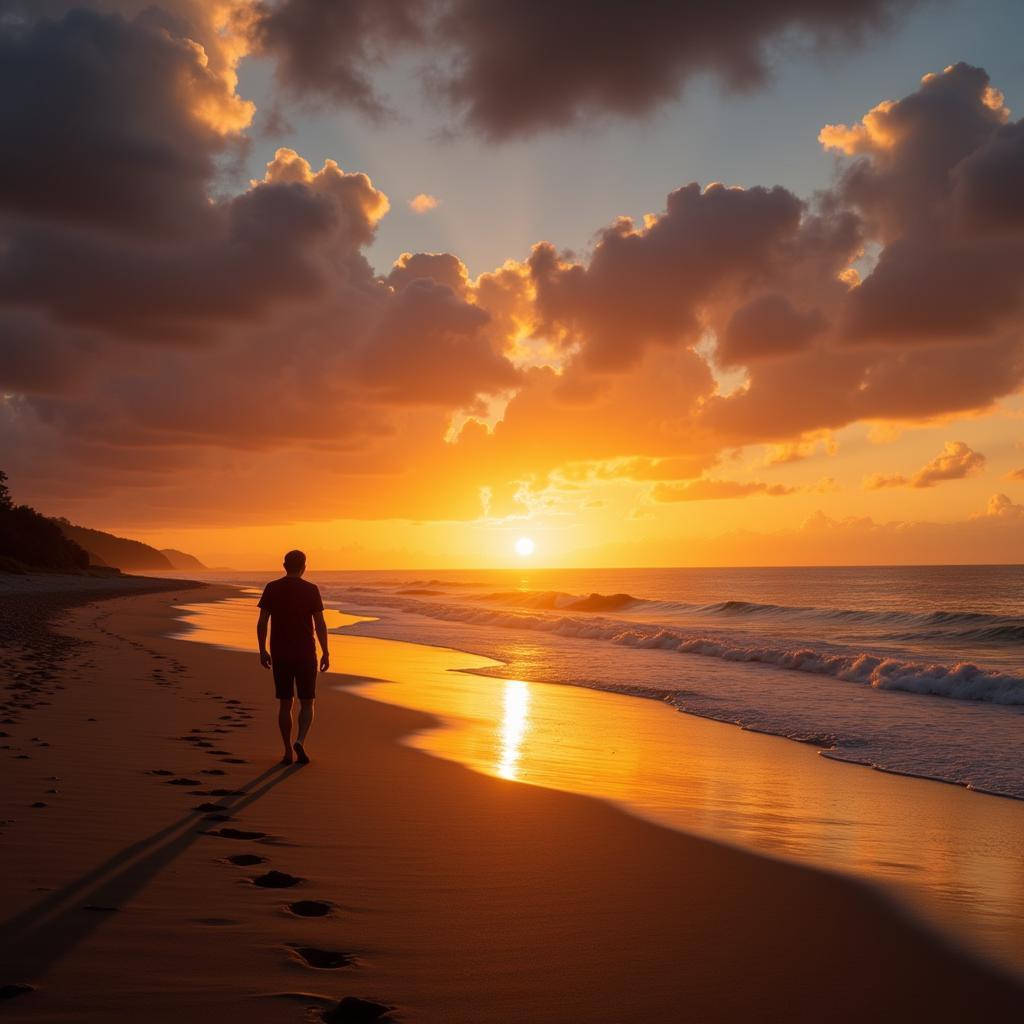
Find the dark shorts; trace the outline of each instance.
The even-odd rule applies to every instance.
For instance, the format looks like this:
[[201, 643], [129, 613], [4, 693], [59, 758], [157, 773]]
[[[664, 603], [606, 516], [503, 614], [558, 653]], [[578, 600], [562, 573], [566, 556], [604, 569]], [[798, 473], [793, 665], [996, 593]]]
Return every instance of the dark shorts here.
[[301, 700], [315, 700], [315, 687], [318, 667], [316, 659], [289, 659], [272, 656], [272, 668], [277, 699], [289, 699], [296, 695]]

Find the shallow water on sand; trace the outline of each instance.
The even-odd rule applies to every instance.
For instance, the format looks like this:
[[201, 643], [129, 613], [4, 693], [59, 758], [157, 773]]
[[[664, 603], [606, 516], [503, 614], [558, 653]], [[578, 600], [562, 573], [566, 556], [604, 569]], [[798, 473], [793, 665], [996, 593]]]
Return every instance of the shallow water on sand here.
[[[441, 719], [439, 727], [409, 737], [409, 744], [511, 782], [541, 785], [604, 798], [652, 821], [759, 852], [847, 874], [883, 886], [955, 938], [1024, 973], [1024, 802], [991, 797], [931, 781], [895, 776], [821, 758], [812, 747], [677, 713], [664, 704], [613, 693], [482, 674], [505, 671], [491, 659], [447, 649], [347, 634], [372, 625], [359, 617], [331, 611], [332, 659], [337, 673], [386, 681], [357, 684], [354, 691], [378, 700], [433, 713]], [[253, 651], [254, 597], [184, 607], [186, 639]]]
[[[686, 712], [821, 746], [829, 757], [1024, 799], [1024, 566], [927, 566], [854, 568], [462, 571], [431, 574], [400, 572], [325, 572], [312, 575], [330, 606], [378, 618], [357, 628], [364, 634], [462, 649], [502, 661], [512, 676], [653, 697]], [[224, 581], [255, 587], [266, 579], [242, 573], [225, 576]]]

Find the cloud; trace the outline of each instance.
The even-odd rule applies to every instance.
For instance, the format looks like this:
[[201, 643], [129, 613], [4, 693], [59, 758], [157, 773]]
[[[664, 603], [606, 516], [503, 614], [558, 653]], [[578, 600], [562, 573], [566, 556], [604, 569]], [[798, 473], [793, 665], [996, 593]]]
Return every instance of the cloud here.
[[[742, 529], [707, 536], [680, 538], [675, 548], [684, 564], [727, 566], [876, 565], [918, 565], [932, 563], [982, 564], [1024, 562], [1024, 532], [1021, 528], [1024, 506], [1012, 503], [1005, 495], [994, 495], [987, 511], [960, 521], [945, 522], [902, 520], [880, 522], [868, 516], [833, 518], [818, 510], [797, 526], [773, 531]], [[616, 542], [574, 553], [576, 564], [586, 565], [655, 566], [664, 564], [664, 540]]]
[[169, 34], [155, 15], [131, 21], [86, 10], [74, 10], [58, 21], [42, 21], [19, 28], [9, 22], [0, 33], [0, 131], [10, 147], [8, 158], [0, 163], [0, 210], [58, 225], [114, 227], [138, 235], [178, 236], [202, 228], [210, 218], [206, 188], [215, 171], [215, 163], [252, 117], [253, 107], [235, 95], [227, 80], [210, 69], [206, 53], [197, 43]]
[[652, 490], [651, 495], [656, 502], [675, 502], [731, 499], [756, 495], [783, 496], [794, 494], [798, 488], [777, 484], [769, 484], [759, 481], [743, 482], [708, 478], [684, 484], [657, 483]]
[[578, 361], [591, 371], [616, 372], [635, 364], [649, 345], [671, 346], [698, 342], [702, 329], [700, 310], [708, 303], [753, 278], [767, 276], [799, 229], [802, 203], [783, 187], [742, 189], [713, 184], [703, 190], [693, 182], [668, 195], [665, 212], [637, 227], [629, 218], [620, 218], [599, 233], [592, 255], [586, 264], [558, 254], [548, 242], [535, 246], [529, 262], [540, 329], [564, 349], [578, 348]]
[[1014, 503], [1007, 495], [1001, 493], [990, 496], [986, 511], [981, 518], [1004, 520], [1017, 520], [1024, 519], [1024, 505]]
[[[792, 461], [829, 445], [829, 432], [854, 422], [905, 421], [983, 409], [1023, 384], [1024, 231], [1015, 213], [1019, 132], [982, 72], [957, 65], [879, 109], [871, 124], [825, 135], [842, 150], [835, 187], [805, 202], [785, 188], [684, 184], [642, 223], [613, 217], [585, 253], [567, 253], [547, 238], [473, 279], [457, 253], [406, 253], [380, 273], [366, 257], [390, 202], [368, 174], [329, 159], [316, 168], [295, 149], [279, 148], [258, 180], [234, 189], [223, 170], [245, 145], [252, 108], [237, 92], [237, 62], [255, 38], [293, 86], [290, 40], [318, 5], [281, 2], [254, 10], [244, 2], [109, 3], [122, 17], [47, 0], [0, 24], [0, 122], [10, 158], [0, 170], [0, 443], [29, 500], [103, 524], [128, 514], [148, 522], [271, 520], [316, 515], [358, 518], [476, 519], [485, 487], [493, 518], [583, 504], [596, 489], [653, 491], [661, 502], [792, 493], [792, 487], [703, 477], [743, 444], [775, 444], [774, 462]], [[373, 71], [393, 17], [411, 47], [436, 6], [351, 4], [339, 17], [359, 35], [349, 61], [369, 91], [352, 101], [379, 110]], [[572, 120], [607, 103], [596, 92], [556, 95]], [[946, 451], [921, 480], [952, 479], [967, 463]], [[858, 285], [847, 272], [869, 242], [881, 255]], [[530, 119], [512, 111], [507, 126], [553, 124], [551, 110]], [[725, 365], [742, 367], [727, 394], [719, 382]], [[338, 53], [325, 37], [320, 57], [330, 65]], [[588, 53], [566, 58], [585, 77]], [[512, 4], [498, 18], [528, 18]]]
[[434, 196], [424, 193], [419, 193], [414, 198], [409, 201], [409, 206], [412, 211], [418, 214], [424, 214], [436, 208], [439, 204], [439, 200]]
[[430, 5], [423, 0], [327, 0], [281, 0], [277, 2], [257, 2], [250, 32], [257, 51], [275, 57], [278, 80], [295, 94], [323, 93], [335, 102], [348, 104], [378, 118], [387, 111], [387, 104], [378, 94], [373, 81], [373, 72], [396, 47], [425, 42], [425, 17]]
[[798, 313], [784, 296], [772, 293], [757, 297], [735, 311], [730, 318], [719, 341], [717, 356], [723, 365], [735, 365], [757, 359], [804, 350], [815, 335], [820, 334], [828, 324], [816, 309]]
[[387, 107], [374, 85], [374, 72], [396, 48], [417, 48], [426, 65], [436, 93], [450, 102], [470, 128], [492, 138], [506, 138], [569, 125], [596, 115], [639, 116], [679, 97], [687, 83], [697, 75], [712, 74], [729, 89], [750, 89], [768, 78], [780, 47], [795, 34], [817, 46], [847, 47], [910, 6], [909, 0], [860, 0], [855, 5], [827, 0], [811, 5], [795, 0], [782, 0], [768, 7], [745, 0], [703, 7], [650, 0], [616, 0], [602, 4], [599, 12], [582, 0], [566, 0], [554, 5], [535, 0], [502, 3], [497, 0], [319, 0], [280, 0], [257, 4], [252, 34], [256, 47], [276, 59], [279, 79], [290, 90], [300, 95], [321, 94], [378, 116]]
[[791, 442], [779, 445], [771, 446], [765, 458], [765, 465], [770, 466], [799, 462], [814, 456], [820, 447], [823, 453], [829, 456], [835, 456], [839, 449], [838, 443], [829, 430], [812, 432]]
[[843, 325], [843, 336], [854, 342], [926, 343], [937, 340], [968, 341], [980, 335], [991, 337], [1019, 319], [1024, 301], [1019, 284], [1024, 268], [1024, 219], [1013, 213], [1020, 201], [1009, 181], [1024, 172], [1024, 149], [1019, 142], [1020, 122], [1011, 123], [1009, 110], [983, 69], [960, 63], [924, 77], [918, 90], [903, 99], [880, 104], [855, 128], [830, 126], [822, 132], [822, 143], [854, 157], [841, 175], [837, 191], [885, 245], [874, 271], [851, 294]]
[[929, 488], [939, 483], [951, 480], [963, 479], [978, 474], [983, 470], [987, 460], [984, 455], [971, 449], [964, 441], [947, 441], [942, 452], [911, 476], [875, 474], [864, 480], [864, 489], [871, 490], [904, 486], [915, 488]]

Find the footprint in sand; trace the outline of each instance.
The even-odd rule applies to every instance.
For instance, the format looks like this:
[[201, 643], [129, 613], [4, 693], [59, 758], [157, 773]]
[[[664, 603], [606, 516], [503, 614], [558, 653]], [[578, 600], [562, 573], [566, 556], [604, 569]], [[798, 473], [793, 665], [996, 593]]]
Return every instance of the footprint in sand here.
[[226, 773], [226, 771], [222, 769], [213, 768], [215, 769], [210, 769], [200, 770], [200, 774], [212, 776], [224, 776]]
[[335, 1007], [324, 1012], [321, 1019], [327, 1024], [372, 1024], [389, 1020], [394, 1007], [363, 999], [358, 997], [348, 996], [339, 1001]]
[[176, 778], [168, 780], [166, 784], [176, 786], [196, 786], [201, 785], [200, 780], [185, 778]]
[[265, 888], [289, 888], [301, 883], [304, 879], [282, 872], [275, 870], [270, 870], [264, 874], [251, 879], [254, 885]]
[[245, 791], [232, 789], [220, 788], [200, 792], [198, 795], [206, 795], [222, 797], [225, 796], [239, 796], [246, 795]]
[[261, 832], [246, 831], [230, 828], [223, 828], [218, 830], [212, 830], [205, 833], [206, 835], [217, 836], [223, 838], [239, 840], [256, 840], [268, 838], [268, 834]]
[[227, 757], [221, 759], [222, 763], [239, 764], [247, 764], [248, 761], [241, 758]]
[[225, 859], [230, 863], [237, 866], [253, 866], [266, 863], [267, 858], [253, 854], [237, 854]]
[[207, 812], [219, 812], [224, 811], [228, 809], [219, 803], [205, 802], [194, 807], [193, 810]]
[[8, 984], [0, 986], [0, 1000], [12, 999], [25, 994], [35, 991], [34, 987], [27, 984], [16, 983], [14, 984]]
[[164, 769], [154, 769], [146, 772], [146, 774], [156, 776], [173, 776], [174, 772]]
[[330, 904], [324, 901], [316, 900], [300, 900], [288, 905], [287, 908], [292, 914], [302, 917], [321, 917], [326, 916], [330, 913], [332, 908]]
[[354, 955], [346, 952], [319, 949], [315, 947], [301, 946], [291, 946], [295, 958], [307, 966], [319, 970], [332, 970], [355, 965], [356, 959]]

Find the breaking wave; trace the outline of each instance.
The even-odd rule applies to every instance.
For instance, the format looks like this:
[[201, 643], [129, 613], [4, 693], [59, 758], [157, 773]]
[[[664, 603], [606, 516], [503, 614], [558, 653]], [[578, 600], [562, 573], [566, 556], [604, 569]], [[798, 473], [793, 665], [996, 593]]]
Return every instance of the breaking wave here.
[[[906, 660], [866, 652], [830, 652], [806, 646], [789, 647], [768, 642], [749, 642], [688, 631], [657, 624], [622, 621], [602, 617], [529, 613], [468, 604], [450, 604], [408, 600], [378, 592], [373, 598], [354, 588], [349, 593], [353, 603], [375, 604], [451, 622], [543, 632], [565, 637], [607, 642], [628, 647], [667, 650], [736, 662], [757, 662], [785, 670], [809, 673], [877, 688], [1003, 705], [1024, 705], [1024, 676], [984, 669], [966, 660], [949, 665]], [[490, 595], [483, 600], [520, 604], [531, 600], [529, 607], [546, 610], [601, 611], [634, 607], [644, 602], [627, 594], [576, 596], [556, 592], [517, 592]], [[1021, 639], [1024, 623], [976, 613], [931, 612], [927, 614], [835, 611], [836, 615], [866, 615], [881, 619], [944, 625], [969, 623], [972, 632], [984, 632], [988, 638]], [[758, 614], [782, 612], [829, 614], [828, 610], [797, 609], [744, 602], [724, 602], [717, 606], [705, 606], [697, 610], [714, 614]], [[957, 636], [944, 631], [943, 637]]]

